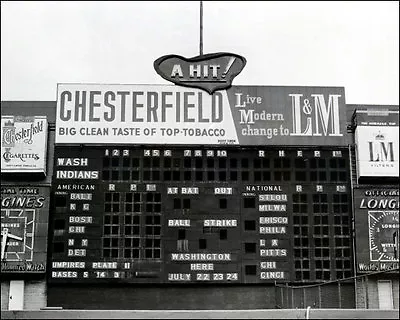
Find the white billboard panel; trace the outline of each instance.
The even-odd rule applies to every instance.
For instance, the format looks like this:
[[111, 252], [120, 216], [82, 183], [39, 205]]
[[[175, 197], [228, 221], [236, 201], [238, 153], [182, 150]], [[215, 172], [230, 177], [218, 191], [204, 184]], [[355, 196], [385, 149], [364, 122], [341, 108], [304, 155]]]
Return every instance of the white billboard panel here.
[[284, 87], [262, 86], [236, 86], [210, 94], [200, 89], [166, 85], [92, 84], [58, 84], [57, 97], [56, 133], [55, 143], [60, 144], [180, 144], [191, 145], [224, 145], [228, 144], [241, 145], [345, 145], [346, 122], [345, 118], [344, 87]]
[[199, 89], [183, 89], [177, 86], [152, 86], [140, 85], [136, 86], [126, 85], [78, 85], [58, 85], [57, 103], [56, 143], [81, 143], [96, 144], [100, 143], [125, 144], [163, 144], [167, 143], [182, 144], [220, 144], [219, 140], [232, 140], [232, 143], [237, 143], [237, 136], [232, 115], [229, 108], [222, 106], [229, 106], [228, 98], [225, 91], [212, 96]]
[[1, 121], [1, 173], [7, 173], [11, 172], [16, 173], [23, 172], [42, 173], [46, 174], [47, 142], [47, 137], [48, 125], [46, 116], [2, 116]]
[[399, 177], [399, 126], [357, 126], [355, 133], [355, 136], [357, 148], [357, 165], [358, 177]]

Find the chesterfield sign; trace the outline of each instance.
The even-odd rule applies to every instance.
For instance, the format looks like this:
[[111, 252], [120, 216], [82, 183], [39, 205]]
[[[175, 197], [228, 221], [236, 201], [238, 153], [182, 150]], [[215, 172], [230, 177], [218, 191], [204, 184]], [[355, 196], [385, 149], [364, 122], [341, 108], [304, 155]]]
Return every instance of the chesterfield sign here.
[[216, 91], [211, 95], [200, 89], [187, 88], [179, 86], [157, 85], [112, 85], [90, 84], [59, 84], [57, 95], [56, 144], [149, 144], [224, 145], [228, 144], [239, 145], [321, 145], [342, 146], [346, 144], [345, 137], [346, 132], [344, 87], [284, 87], [262, 86], [233, 86], [226, 90]]
[[47, 117], [2, 116], [1, 123], [1, 172], [38, 172], [46, 174], [47, 128]]

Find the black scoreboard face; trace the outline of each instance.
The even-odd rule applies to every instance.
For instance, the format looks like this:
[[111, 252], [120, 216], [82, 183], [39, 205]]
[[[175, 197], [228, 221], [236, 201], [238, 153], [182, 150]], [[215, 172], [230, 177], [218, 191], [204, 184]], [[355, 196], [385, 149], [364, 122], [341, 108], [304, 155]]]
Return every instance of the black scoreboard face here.
[[351, 244], [351, 198], [348, 149], [321, 149], [210, 147], [136, 147], [56, 146], [52, 196], [49, 267], [49, 281], [53, 283], [116, 282], [149, 283], [251, 283], [324, 281], [353, 276]]

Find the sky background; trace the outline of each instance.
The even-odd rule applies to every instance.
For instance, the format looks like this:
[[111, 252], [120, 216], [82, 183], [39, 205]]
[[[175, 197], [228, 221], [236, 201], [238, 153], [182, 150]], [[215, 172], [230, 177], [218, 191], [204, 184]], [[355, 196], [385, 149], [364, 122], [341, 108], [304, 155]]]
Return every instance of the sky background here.
[[[203, 1], [203, 53], [230, 52], [244, 56], [247, 61], [245, 68], [233, 81], [233, 85], [310, 86], [345, 86], [346, 104], [364, 104], [399, 105], [399, 1], [320, 2], [288, 1]], [[1, 101], [15, 100], [56, 101], [57, 83], [144, 84], [172, 84], [159, 76], [153, 68], [153, 61], [164, 55], [175, 54], [189, 58], [199, 55], [200, 23], [200, 1], [69, 2], [1, 1]]]

